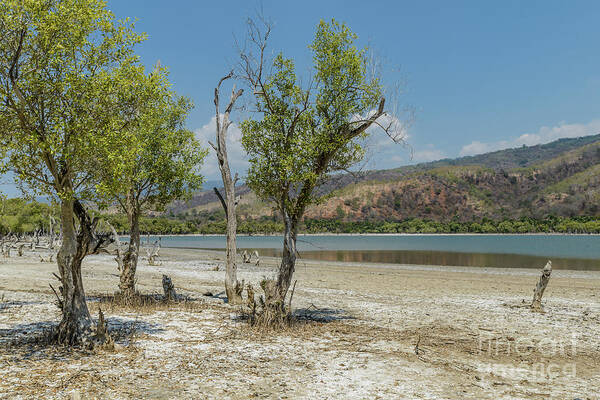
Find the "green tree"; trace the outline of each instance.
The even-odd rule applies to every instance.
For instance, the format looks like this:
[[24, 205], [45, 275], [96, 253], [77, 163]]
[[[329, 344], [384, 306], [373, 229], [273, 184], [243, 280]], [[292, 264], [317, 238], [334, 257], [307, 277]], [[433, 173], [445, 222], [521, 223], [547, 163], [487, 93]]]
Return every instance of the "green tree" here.
[[135, 275], [138, 263], [140, 243], [140, 217], [148, 210], [163, 211], [168, 204], [177, 199], [189, 198], [193, 191], [200, 189], [202, 181], [199, 169], [207, 152], [201, 148], [193, 133], [185, 128], [185, 119], [192, 106], [191, 101], [171, 91], [166, 70], [158, 66], [147, 76], [142, 65], [131, 65], [119, 72], [127, 90], [118, 92], [117, 103], [120, 108], [113, 113], [121, 118], [120, 129], [113, 130], [103, 138], [96, 161], [97, 189], [108, 204], [117, 204], [127, 217], [130, 240], [125, 253], [116, 255], [120, 271], [119, 288], [124, 299], [135, 295]]
[[57, 0], [37, 1], [5, 0], [0, 3], [0, 99], [3, 105], [0, 111], [2, 148], [7, 151], [5, 161], [18, 178], [34, 193], [53, 196], [59, 203], [62, 228], [62, 242], [57, 258], [61, 284], [59, 301], [62, 312], [62, 319], [56, 331], [58, 342], [70, 344], [85, 342], [92, 334], [93, 323], [86, 303], [81, 273], [81, 262], [85, 256], [98, 251], [103, 239], [93, 234], [97, 221], [91, 218], [79, 200], [89, 199], [93, 189], [91, 161], [96, 155], [101, 138], [114, 129], [113, 108], [114, 93], [123, 87], [115, 73], [121, 66], [134, 62], [133, 46], [144, 38], [136, 33], [128, 21], [117, 22], [102, 0]]
[[357, 37], [348, 27], [333, 20], [329, 23], [320, 21], [314, 40], [310, 46], [313, 54], [314, 70], [311, 88], [303, 89], [298, 82], [293, 61], [279, 54], [273, 59], [271, 73], [265, 76], [262, 63], [257, 66], [252, 60], [264, 60], [265, 35], [250, 35], [258, 46], [258, 57], [242, 55], [244, 76], [255, 94], [255, 104], [259, 119], [247, 119], [242, 124], [242, 143], [250, 158], [250, 166], [246, 182], [261, 199], [275, 203], [284, 223], [283, 255], [277, 281], [264, 286], [268, 302], [282, 310], [295, 268], [296, 256], [296, 242], [299, 224], [307, 207], [319, 200], [314, 190], [327, 174], [347, 169], [363, 158], [364, 152], [361, 142], [368, 134], [368, 127], [379, 125], [397, 141], [401, 140], [397, 124], [380, 122], [386, 118], [383, 89], [379, 78], [369, 76], [366, 50], [357, 48], [354, 43]]

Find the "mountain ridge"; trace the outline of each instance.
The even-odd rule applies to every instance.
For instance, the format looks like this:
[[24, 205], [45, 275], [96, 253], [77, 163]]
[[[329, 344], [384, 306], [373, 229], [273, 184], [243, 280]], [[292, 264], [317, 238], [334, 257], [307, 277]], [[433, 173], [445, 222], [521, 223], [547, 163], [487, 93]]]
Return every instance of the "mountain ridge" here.
[[[440, 221], [456, 220], [465, 221], [480, 218], [502, 219], [526, 217], [596, 215], [600, 212], [600, 134], [582, 137], [561, 139], [545, 144], [501, 150], [478, 155], [447, 159], [384, 170], [377, 170], [333, 176], [318, 188], [319, 193], [326, 195], [320, 203], [309, 208], [305, 217], [316, 219], [333, 219], [345, 221], [380, 220], [401, 220], [409, 218], [422, 218]], [[220, 214], [220, 204], [212, 189], [196, 193], [188, 203], [176, 202], [169, 213], [191, 217], [201, 215], [217, 219]], [[242, 220], [277, 216], [270, 205], [259, 200], [245, 184], [236, 188], [239, 196], [239, 215]]]

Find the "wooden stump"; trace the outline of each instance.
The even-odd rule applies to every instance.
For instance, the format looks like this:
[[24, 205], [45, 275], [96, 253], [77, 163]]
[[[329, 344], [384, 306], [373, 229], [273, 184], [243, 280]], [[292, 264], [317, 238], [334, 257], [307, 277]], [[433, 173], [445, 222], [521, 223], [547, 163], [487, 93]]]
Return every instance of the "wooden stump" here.
[[253, 286], [249, 283], [246, 288], [247, 290], [247, 306], [251, 311], [253, 315], [256, 313], [256, 307], [255, 294]]
[[256, 259], [255, 262], [255, 266], [258, 267], [260, 266], [260, 257], [258, 251], [255, 250], [253, 253], [253, 255]]
[[543, 308], [541, 303], [543, 294], [549, 282], [552, 270], [552, 264], [549, 260], [543, 269], [540, 279], [537, 284], [534, 290], [534, 294], [531, 306], [532, 311], [539, 312], [544, 312]]
[[162, 263], [159, 258], [159, 253], [161, 248], [160, 237], [159, 240], [155, 241], [153, 248], [151, 251], [148, 249], [146, 250], [148, 258], [148, 264], [151, 266], [158, 266], [162, 265]]
[[104, 318], [104, 315], [101, 309], [99, 307], [99, 313], [98, 322], [96, 326], [96, 332], [94, 340], [94, 347], [106, 350], [114, 350], [114, 342], [108, 331], [107, 323]]
[[242, 254], [243, 263], [250, 263], [251, 257], [245, 249]]
[[171, 278], [166, 275], [163, 275], [162, 280], [162, 284], [164, 292], [164, 296], [166, 300], [173, 301], [171, 300], [176, 300], [177, 298], [176, 292], [173, 284]]

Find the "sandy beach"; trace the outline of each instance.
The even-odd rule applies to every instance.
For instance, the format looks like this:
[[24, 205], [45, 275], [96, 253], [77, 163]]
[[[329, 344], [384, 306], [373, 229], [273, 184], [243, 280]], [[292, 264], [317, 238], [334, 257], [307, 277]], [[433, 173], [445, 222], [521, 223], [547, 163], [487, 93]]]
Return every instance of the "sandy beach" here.
[[[278, 332], [266, 332], [253, 328], [240, 318], [240, 307], [226, 305], [222, 287], [224, 253], [214, 251], [162, 249], [162, 266], [149, 266], [145, 260], [139, 263], [137, 288], [142, 294], [162, 293], [161, 274], [169, 274], [178, 292], [188, 298], [185, 302], [130, 309], [101, 300], [115, 291], [119, 280], [115, 261], [108, 255], [86, 257], [83, 269], [84, 287], [95, 319], [101, 306], [117, 344], [115, 350], [73, 351], [40, 344], [33, 340], [59, 321], [60, 314], [49, 286], [57, 281], [51, 274], [57, 270], [55, 263], [40, 263], [37, 253], [0, 260], [0, 399], [56, 398], [109, 399], [196, 399], [203, 398], [326, 399], [599, 399], [600, 391], [600, 271], [555, 271], [544, 296], [545, 314], [534, 313], [528, 308], [539, 270], [403, 265], [374, 265], [299, 260], [295, 274], [297, 281], [292, 306], [300, 321], [292, 328]], [[275, 274], [277, 258], [263, 259], [260, 267], [240, 263], [239, 277], [254, 284]]]

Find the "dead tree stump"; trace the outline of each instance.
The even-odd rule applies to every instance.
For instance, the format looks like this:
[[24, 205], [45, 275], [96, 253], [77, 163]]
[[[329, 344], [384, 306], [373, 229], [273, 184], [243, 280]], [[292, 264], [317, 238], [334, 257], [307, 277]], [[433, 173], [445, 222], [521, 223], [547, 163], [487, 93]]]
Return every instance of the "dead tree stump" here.
[[147, 249], [146, 251], [148, 256], [148, 264], [151, 266], [159, 266], [163, 263], [159, 260], [159, 254], [161, 247], [160, 239], [156, 241], [155, 241], [154, 245], [151, 251]]
[[255, 294], [253, 286], [249, 283], [246, 288], [247, 292], [247, 306], [251, 311], [253, 315], [256, 313], [256, 307]]
[[251, 257], [251, 256], [245, 249], [242, 254], [243, 263], [250, 263]]
[[108, 331], [107, 323], [105, 320], [104, 315], [101, 309], [99, 307], [99, 313], [98, 322], [96, 328], [95, 341], [96, 341], [95, 345], [101, 348], [114, 350], [114, 342]]
[[258, 267], [260, 266], [260, 257], [258, 251], [255, 250], [253, 253], [253, 255], [256, 259], [255, 262], [255, 266]]
[[549, 260], [542, 270], [542, 274], [534, 290], [534, 294], [531, 306], [532, 311], [539, 312], [544, 312], [543, 308], [541, 303], [543, 294], [549, 282], [552, 270], [552, 264]]
[[173, 301], [177, 299], [177, 295], [173, 284], [171, 278], [166, 275], [163, 275], [162, 280], [162, 284], [164, 292], [164, 296], [166, 300], [171, 301]]
[[11, 253], [11, 248], [10, 244], [6, 244], [6, 243], [2, 245], [2, 252], [4, 257], [6, 258], [10, 258], [11, 256], [10, 251]]
[[253, 324], [272, 327], [283, 326], [287, 320], [288, 314], [279, 294], [276, 281], [268, 279], [261, 281], [260, 286], [264, 293], [264, 300], [261, 296], [260, 301], [262, 309], [260, 311], [252, 321]]

